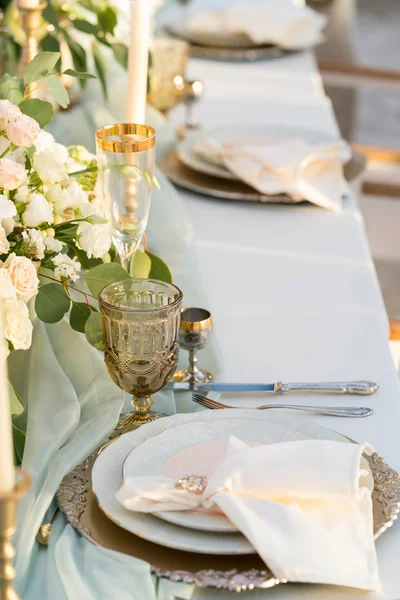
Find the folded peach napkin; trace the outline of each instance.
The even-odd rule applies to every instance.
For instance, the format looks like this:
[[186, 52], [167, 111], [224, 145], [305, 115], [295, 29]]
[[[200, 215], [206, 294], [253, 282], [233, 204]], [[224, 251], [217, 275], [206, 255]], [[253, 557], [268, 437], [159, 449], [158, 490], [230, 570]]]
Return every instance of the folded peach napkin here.
[[250, 447], [232, 435], [224, 457], [204, 486], [194, 491], [182, 488], [181, 483], [165, 477], [152, 476], [131, 478], [124, 481], [116, 497], [126, 509], [141, 512], [156, 512], [172, 510], [190, 510], [201, 506], [222, 511], [250, 542], [277, 578], [294, 582], [313, 582], [355, 587], [367, 590], [379, 590], [380, 586], [373, 532], [372, 490], [373, 480], [368, 464], [362, 454], [372, 454], [372, 446], [321, 440], [294, 441]]
[[292, 50], [308, 48], [322, 41], [322, 31], [326, 23], [326, 18], [306, 6], [300, 7], [290, 3], [275, 2], [265, 6], [249, 6], [237, 5], [227, 10], [199, 12], [195, 13], [187, 20], [186, 27], [188, 32], [193, 34], [232, 35], [244, 34], [255, 44], [261, 44], [268, 43], [277, 45], [283, 48]]
[[306, 200], [324, 208], [338, 212], [342, 209], [343, 195], [349, 192], [348, 184], [343, 175], [343, 164], [350, 159], [350, 150], [345, 142], [340, 141], [327, 145], [313, 145], [301, 139], [290, 139], [285, 141], [257, 140], [223, 144], [205, 137], [196, 140], [192, 148], [193, 152], [206, 161], [219, 166], [224, 166], [235, 176], [260, 192], [267, 195], [285, 193], [295, 200]]

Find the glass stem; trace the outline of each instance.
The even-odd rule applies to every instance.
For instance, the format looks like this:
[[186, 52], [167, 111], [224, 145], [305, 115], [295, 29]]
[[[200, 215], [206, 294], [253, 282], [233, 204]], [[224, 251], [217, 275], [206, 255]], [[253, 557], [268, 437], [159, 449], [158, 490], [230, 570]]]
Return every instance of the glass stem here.
[[197, 364], [198, 359], [197, 358], [197, 349], [190, 349], [189, 352], [189, 373], [190, 379], [191, 381], [195, 381], [196, 375], [199, 371]]
[[127, 243], [119, 243], [117, 247], [118, 252], [120, 257], [121, 264], [126, 271], [133, 277], [133, 258], [136, 251], [141, 241], [139, 240], [129, 244]]
[[147, 421], [152, 420], [150, 414], [150, 409], [153, 403], [151, 395], [143, 397], [133, 397], [131, 401], [132, 405], [135, 410], [133, 417], [133, 421]]

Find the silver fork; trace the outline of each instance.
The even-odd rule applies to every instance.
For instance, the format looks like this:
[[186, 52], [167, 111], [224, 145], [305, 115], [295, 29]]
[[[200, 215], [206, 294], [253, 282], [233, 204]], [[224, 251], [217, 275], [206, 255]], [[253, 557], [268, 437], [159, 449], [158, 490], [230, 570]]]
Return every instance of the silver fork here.
[[230, 406], [203, 396], [197, 393], [193, 393], [192, 400], [196, 403], [210, 409], [242, 408], [257, 410], [262, 410], [282, 408], [284, 409], [297, 410], [317, 414], [341, 417], [365, 417], [370, 415], [374, 412], [371, 408], [363, 407], [343, 407], [321, 406], [301, 405], [279, 404], [268, 404], [255, 407], [246, 407]]

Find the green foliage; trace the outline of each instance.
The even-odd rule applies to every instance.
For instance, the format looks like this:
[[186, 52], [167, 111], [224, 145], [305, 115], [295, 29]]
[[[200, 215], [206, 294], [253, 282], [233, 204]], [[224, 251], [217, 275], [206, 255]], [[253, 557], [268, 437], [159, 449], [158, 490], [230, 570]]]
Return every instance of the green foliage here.
[[98, 25], [102, 32], [114, 35], [114, 31], [117, 24], [117, 15], [115, 9], [108, 5], [105, 9], [97, 14]]
[[41, 52], [26, 66], [23, 72], [23, 79], [26, 84], [30, 84], [40, 79], [44, 76], [51, 72], [54, 68], [59, 60], [61, 56], [59, 52]]
[[96, 79], [96, 76], [90, 73], [76, 71], [72, 69], [67, 69], [63, 74], [67, 75], [81, 79]]
[[18, 415], [22, 413], [24, 409], [24, 406], [21, 400], [15, 391], [11, 383], [9, 382], [8, 382], [10, 405], [11, 416], [12, 415]]
[[162, 259], [155, 255], [150, 253], [151, 252], [146, 251], [146, 255], [147, 254], [151, 261], [151, 267], [149, 275], [149, 278], [156, 279], [169, 283], [172, 283], [172, 276], [170, 271], [166, 263]]
[[46, 79], [46, 84], [49, 92], [57, 103], [63, 108], [67, 108], [70, 102], [68, 93], [65, 87], [57, 75], [51, 75]]
[[129, 279], [130, 275], [125, 270], [122, 266], [116, 263], [108, 263], [96, 266], [85, 274], [84, 278], [92, 295], [97, 298], [101, 290], [107, 285], [114, 282]]
[[96, 26], [89, 22], [85, 20], [81, 19], [75, 19], [73, 22], [74, 26], [77, 30], [90, 35], [97, 36], [98, 34], [98, 29]]
[[97, 310], [93, 307], [89, 307], [88, 303], [74, 302], [70, 314], [70, 324], [73, 329], [78, 332], [83, 333], [85, 332], [85, 327], [86, 323], [92, 312]]
[[119, 64], [125, 69], [129, 68], [128, 67], [128, 49], [126, 45], [118, 42], [119, 43], [114, 43], [112, 46], [112, 50], [114, 57]]
[[22, 83], [18, 77], [12, 76], [7, 73], [6, 72], [0, 81], [0, 92], [3, 98], [8, 100], [14, 104], [19, 104], [23, 98], [24, 87]]
[[91, 314], [86, 322], [85, 328], [85, 332], [87, 340], [92, 346], [99, 350], [103, 350], [103, 336], [101, 318], [100, 313], [96, 312], [91, 313]]
[[69, 299], [60, 283], [52, 283], [40, 287], [37, 294], [35, 304], [35, 310], [39, 319], [47, 323], [55, 323], [60, 321], [69, 309], [70, 305], [70, 299]]
[[50, 102], [40, 100], [40, 99], [33, 98], [24, 100], [20, 103], [19, 107], [23, 113], [35, 119], [39, 124], [42, 128], [49, 123], [50, 123], [54, 116], [54, 110]]
[[18, 418], [12, 417], [12, 429], [14, 452], [14, 461], [16, 466], [19, 466], [22, 462], [26, 438], [26, 429], [20, 423]]
[[41, 40], [41, 47], [44, 51], [53, 52], [60, 52], [60, 43], [58, 39], [52, 35], [48, 34]]
[[133, 277], [138, 278], [148, 278], [150, 273], [152, 264], [150, 258], [147, 253], [137, 250], [134, 257], [133, 266]]
[[107, 101], [107, 94], [106, 71], [106, 64], [103, 55], [97, 42], [93, 40], [92, 47], [92, 51], [96, 72], [102, 87], [104, 97]]
[[58, 16], [56, 11], [53, 6], [53, 5], [50, 0], [46, 5], [43, 11], [43, 15], [44, 19], [56, 29], [60, 29], [60, 26]]

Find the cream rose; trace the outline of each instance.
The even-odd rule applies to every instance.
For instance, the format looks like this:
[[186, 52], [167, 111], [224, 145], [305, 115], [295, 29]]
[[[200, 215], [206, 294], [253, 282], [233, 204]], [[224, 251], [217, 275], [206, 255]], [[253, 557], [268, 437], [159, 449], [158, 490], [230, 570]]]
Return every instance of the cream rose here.
[[24, 224], [29, 227], [36, 227], [43, 223], [52, 223], [54, 219], [52, 206], [42, 194], [37, 194], [35, 193], [30, 196], [27, 206], [21, 218]]
[[16, 290], [17, 297], [27, 303], [37, 292], [39, 282], [36, 269], [33, 263], [28, 258], [21, 256], [16, 256], [15, 253], [11, 253], [3, 265], [3, 268], [7, 270], [11, 278], [11, 280]]
[[26, 182], [27, 174], [24, 166], [12, 160], [5, 158], [0, 159], [0, 188], [4, 188], [6, 190], [14, 190], [22, 184]]
[[9, 241], [7, 240], [5, 228], [0, 225], [0, 255], [5, 254], [9, 252], [10, 246]]
[[0, 197], [0, 219], [7, 219], [7, 218], [15, 216], [17, 213], [17, 211], [14, 203], [5, 196], [6, 195], [1, 194]]
[[87, 254], [89, 258], [93, 257], [100, 258], [109, 250], [111, 243], [111, 235], [109, 223], [92, 225], [92, 224], [85, 222], [81, 222], [78, 227], [77, 234], [80, 246]]
[[16, 291], [11, 279], [9, 272], [5, 268], [0, 268], [0, 299], [16, 299]]
[[16, 222], [13, 217], [10, 217], [6, 218], [0, 218], [0, 223], [3, 228], [5, 231], [6, 236], [8, 236], [14, 229]]
[[22, 300], [16, 299], [8, 299], [4, 301], [5, 336], [13, 345], [15, 349], [27, 350], [31, 345], [33, 328], [29, 316], [29, 312], [27, 306]]
[[37, 138], [40, 132], [40, 127], [36, 120], [22, 113], [21, 114], [17, 114], [11, 117], [9, 122], [6, 127], [7, 138], [14, 144], [19, 147], [30, 147]]
[[33, 161], [33, 166], [42, 181], [47, 184], [64, 182], [69, 179], [64, 168], [63, 164], [58, 161], [56, 156], [50, 149], [34, 154]]
[[13, 116], [21, 114], [21, 111], [18, 106], [13, 104], [8, 100], [4, 99], [0, 101], [0, 129], [1, 131], [5, 130], [7, 124], [10, 118]]

